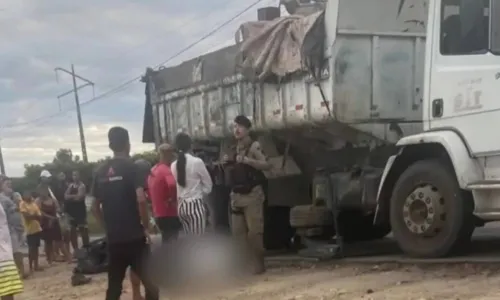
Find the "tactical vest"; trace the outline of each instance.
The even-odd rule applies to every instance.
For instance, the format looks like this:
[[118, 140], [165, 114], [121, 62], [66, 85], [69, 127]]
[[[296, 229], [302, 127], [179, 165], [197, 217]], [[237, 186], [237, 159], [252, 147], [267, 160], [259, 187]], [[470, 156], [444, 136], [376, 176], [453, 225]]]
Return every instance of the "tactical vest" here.
[[[247, 164], [241, 163], [235, 163], [230, 173], [231, 179], [231, 188], [234, 193], [243, 194], [249, 194], [253, 188], [264, 183], [266, 178], [263, 172]], [[244, 155], [247, 156], [253, 144], [248, 147]], [[234, 159], [236, 162], [236, 156], [238, 155], [236, 152]]]

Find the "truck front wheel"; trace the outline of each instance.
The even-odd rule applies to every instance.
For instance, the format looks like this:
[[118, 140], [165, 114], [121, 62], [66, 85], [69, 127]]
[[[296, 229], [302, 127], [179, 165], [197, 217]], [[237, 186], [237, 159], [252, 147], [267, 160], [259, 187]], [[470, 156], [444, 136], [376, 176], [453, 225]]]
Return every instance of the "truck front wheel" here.
[[413, 164], [401, 175], [394, 188], [391, 200], [390, 218], [394, 236], [402, 250], [409, 255], [417, 257], [433, 258], [446, 256], [457, 250], [470, 240], [474, 228], [473, 215], [473, 201], [458, 185], [455, 175], [446, 164], [439, 160], [423, 160]]

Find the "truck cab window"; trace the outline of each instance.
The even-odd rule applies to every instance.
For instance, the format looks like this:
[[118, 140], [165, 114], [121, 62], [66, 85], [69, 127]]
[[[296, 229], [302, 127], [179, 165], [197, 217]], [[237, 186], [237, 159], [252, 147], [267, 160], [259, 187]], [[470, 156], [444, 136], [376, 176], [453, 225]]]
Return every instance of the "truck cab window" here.
[[500, 55], [500, 0], [492, 0], [491, 3], [491, 8], [490, 12], [491, 20], [491, 24], [490, 49], [492, 53], [496, 55]]
[[440, 50], [442, 55], [464, 55], [483, 54], [487, 52], [489, 48], [489, 27], [490, 21], [489, 4], [489, 0], [482, 1], [480, 0], [443, 0], [441, 8], [441, 41]]

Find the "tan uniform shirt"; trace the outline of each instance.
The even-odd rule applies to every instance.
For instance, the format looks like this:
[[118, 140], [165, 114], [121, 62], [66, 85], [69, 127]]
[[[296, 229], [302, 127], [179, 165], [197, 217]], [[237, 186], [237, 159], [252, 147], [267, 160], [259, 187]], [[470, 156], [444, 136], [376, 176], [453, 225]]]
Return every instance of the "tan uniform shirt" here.
[[252, 159], [258, 160], [263, 162], [268, 160], [267, 156], [263, 153], [262, 149], [259, 142], [258, 141], [254, 141], [252, 142], [239, 142], [236, 147], [236, 153], [237, 155], [246, 156]]
[[[254, 203], [258, 205], [264, 202], [265, 198], [262, 186], [259, 185], [253, 188], [249, 194], [242, 195], [242, 194], [231, 193], [232, 205], [234, 207], [244, 207]], [[251, 159], [262, 161], [267, 161], [267, 156], [264, 154], [258, 141], [242, 141], [237, 144], [236, 149], [236, 154], [242, 156], [246, 156]]]

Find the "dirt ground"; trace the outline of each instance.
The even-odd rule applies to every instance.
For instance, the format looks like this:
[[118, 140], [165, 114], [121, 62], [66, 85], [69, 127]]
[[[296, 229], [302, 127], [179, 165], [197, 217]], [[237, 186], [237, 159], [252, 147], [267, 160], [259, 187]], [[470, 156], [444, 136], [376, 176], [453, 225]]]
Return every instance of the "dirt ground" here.
[[[373, 299], [431, 300], [460, 299], [475, 300], [500, 299], [500, 268], [486, 265], [449, 265], [415, 266], [386, 264], [382, 265], [359, 265], [345, 264], [335, 265], [330, 263], [318, 265], [306, 264], [299, 266], [271, 266], [267, 274], [247, 280], [234, 286], [225, 288], [214, 293], [188, 297], [183, 295], [169, 298], [171, 299], [236, 299], [240, 300], [261, 299], [306, 300], [311, 299]], [[16, 300], [63, 300], [68, 299], [103, 300], [106, 286], [106, 275], [95, 275], [91, 284], [80, 287], [71, 287], [69, 280], [72, 267], [62, 264], [48, 268], [25, 281], [25, 293], [16, 296]], [[122, 300], [131, 300], [130, 287], [126, 280]], [[161, 299], [169, 299], [163, 295]]]

